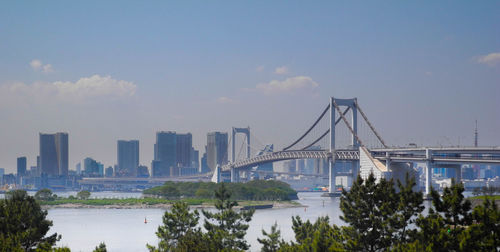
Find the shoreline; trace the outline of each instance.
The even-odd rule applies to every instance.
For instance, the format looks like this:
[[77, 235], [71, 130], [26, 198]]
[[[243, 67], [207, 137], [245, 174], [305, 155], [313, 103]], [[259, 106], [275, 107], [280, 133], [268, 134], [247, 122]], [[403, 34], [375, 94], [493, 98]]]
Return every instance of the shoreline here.
[[[150, 204], [119, 204], [99, 205], [95, 205], [76, 203], [63, 203], [65, 204], [49, 205], [41, 205], [42, 209], [46, 210], [53, 209], [167, 209], [171, 208], [172, 204], [168, 203]], [[296, 208], [299, 207], [308, 207], [295, 201], [288, 202], [264, 202], [256, 204], [248, 204], [242, 203], [235, 207], [235, 209], [240, 209], [246, 206], [251, 206], [268, 205], [272, 203], [273, 207], [268, 209]], [[203, 209], [214, 208], [214, 204], [202, 204], [200, 205], [190, 205], [189, 207], [192, 209]]]

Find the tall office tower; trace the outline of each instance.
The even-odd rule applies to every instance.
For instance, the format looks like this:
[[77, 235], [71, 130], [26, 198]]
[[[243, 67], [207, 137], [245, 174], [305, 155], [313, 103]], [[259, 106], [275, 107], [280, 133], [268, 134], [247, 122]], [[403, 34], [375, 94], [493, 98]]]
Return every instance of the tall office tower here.
[[52, 176], [68, 176], [68, 134], [59, 132], [55, 134], [46, 134], [40, 133], [39, 136], [40, 165], [39, 168], [41, 174]]
[[136, 177], [137, 173], [137, 169], [139, 165], [139, 140], [128, 140], [130, 141], [122, 140], [118, 140], [117, 145], [117, 155], [118, 163], [116, 175], [122, 177]]
[[[205, 149], [205, 153], [202, 155], [200, 168], [199, 172], [202, 173], [208, 173], [210, 170], [210, 168], [208, 168], [207, 159], [207, 153]], [[206, 150], [206, 145], [205, 148]]]
[[199, 151], [194, 149], [195, 148], [191, 148], [191, 167], [197, 169], [195, 170], [199, 171]]
[[217, 165], [222, 165], [227, 163], [228, 159], [228, 134], [220, 132], [211, 132], [207, 134], [207, 164], [210, 170], [213, 171], [215, 170]]
[[154, 159], [151, 166], [152, 170], [152, 176], [157, 177], [163, 177], [170, 176], [172, 170], [177, 167], [177, 140], [176, 133], [171, 131], [162, 131], [156, 133], [156, 142], [154, 145]]
[[188, 134], [176, 134], [176, 163], [177, 167], [191, 167], [191, 161], [192, 141], [192, 137], [191, 133], [186, 133]]
[[18, 157], [17, 160], [17, 177], [19, 178], [26, 175], [27, 169], [27, 158], [25, 157]]

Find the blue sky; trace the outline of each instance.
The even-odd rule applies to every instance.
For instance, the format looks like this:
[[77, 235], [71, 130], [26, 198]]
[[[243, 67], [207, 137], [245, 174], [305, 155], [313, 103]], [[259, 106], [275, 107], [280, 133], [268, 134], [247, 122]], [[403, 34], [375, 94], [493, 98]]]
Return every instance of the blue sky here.
[[251, 126], [253, 135], [279, 146], [285, 145], [307, 128], [326, 105], [329, 97], [357, 97], [362, 107], [387, 142], [393, 145], [404, 145], [410, 142], [426, 145], [473, 144], [474, 120], [478, 120], [481, 145], [498, 146], [500, 142], [500, 100], [500, 3], [496, 1], [315, 1], [169, 1], [88, 1], [76, 2], [60, 1], [42, 2], [13, 1], [0, 3], [0, 162], [0, 166], [14, 171], [16, 156], [28, 156], [28, 165], [34, 165], [38, 149], [38, 132], [67, 131], [70, 135], [70, 167], [89, 155], [108, 166], [116, 163], [116, 139], [140, 139], [141, 163], [149, 166], [153, 155], [154, 133], [159, 130], [172, 130], [193, 133], [195, 148], [202, 149], [206, 141], [206, 132], [215, 130], [228, 131], [233, 126]]

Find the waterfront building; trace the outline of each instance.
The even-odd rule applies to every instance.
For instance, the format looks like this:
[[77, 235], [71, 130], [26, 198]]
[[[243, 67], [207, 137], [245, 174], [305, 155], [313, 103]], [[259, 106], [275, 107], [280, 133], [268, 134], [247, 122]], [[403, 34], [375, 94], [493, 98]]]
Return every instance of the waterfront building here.
[[305, 159], [298, 159], [300, 160], [296, 160], [296, 169], [298, 173], [304, 174], [306, 173], [305, 164]]
[[192, 137], [191, 133], [186, 133], [188, 134], [176, 134], [176, 162], [177, 166], [182, 168], [186, 167], [190, 167], [192, 166], [191, 162], [192, 141]]
[[93, 177], [102, 177], [104, 174], [103, 168], [103, 164], [89, 157], [88, 157], [83, 160], [84, 165], [84, 170], [83, 174], [84, 176]]
[[27, 158], [25, 157], [18, 157], [17, 160], [17, 177], [19, 178], [25, 176], [27, 173]]
[[138, 177], [146, 178], [150, 176], [148, 169], [148, 167], [143, 165], [141, 165], [138, 167], [137, 176]]
[[105, 171], [105, 177], [113, 177], [113, 168], [114, 167], [110, 166], [106, 168]]
[[470, 180], [474, 180], [475, 178], [474, 169], [471, 167], [464, 167], [462, 170], [462, 178], [465, 179]]
[[176, 161], [177, 157], [177, 140], [176, 133], [171, 131], [161, 131], [156, 133], [156, 142], [154, 145], [154, 159], [151, 166], [152, 168], [152, 177], [166, 177], [171, 175], [171, 170], [177, 167]]
[[41, 175], [41, 168], [40, 157], [38, 154], [37, 159], [36, 169], [35, 173], [36, 172], [33, 176], [40, 177]]
[[228, 134], [221, 132], [211, 132], [207, 134], [207, 162], [208, 168], [212, 171], [214, 171], [217, 165], [225, 165], [228, 161]]
[[116, 176], [125, 177], [136, 177], [137, 173], [137, 169], [139, 165], [139, 140], [118, 140], [117, 145], [117, 157], [118, 161], [117, 170], [115, 173]]
[[152, 174], [154, 177], [179, 176], [183, 168], [193, 168], [193, 158], [195, 154], [192, 145], [192, 133], [180, 134], [173, 131], [161, 131], [156, 133], [156, 142], [154, 146], [154, 159], [152, 162]]
[[194, 149], [195, 148], [191, 148], [191, 168], [195, 168], [198, 172], [199, 168], [199, 151]]
[[77, 163], [75, 167], [76, 169], [76, 174], [79, 175], [81, 174], [81, 163], [79, 163], [81, 162]]
[[[200, 173], [208, 173], [210, 170], [209, 166], [208, 168], [207, 159], [207, 155], [206, 150], [202, 157], [201, 160]], [[205, 148], [206, 149], [206, 145]]]
[[39, 133], [39, 152], [40, 150], [39, 171], [43, 174], [50, 176], [67, 176], [68, 172], [68, 134], [59, 132], [54, 134], [49, 134]]

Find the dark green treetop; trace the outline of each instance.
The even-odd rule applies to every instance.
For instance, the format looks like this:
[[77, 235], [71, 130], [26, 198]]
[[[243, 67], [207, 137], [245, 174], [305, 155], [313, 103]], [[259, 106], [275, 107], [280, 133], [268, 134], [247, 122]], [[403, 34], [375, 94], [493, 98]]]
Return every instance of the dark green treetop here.
[[175, 202], [170, 211], [166, 211], [163, 217], [163, 225], [159, 227], [156, 234], [160, 240], [158, 248], [148, 245], [149, 251], [192, 251], [196, 250], [199, 251], [199, 249], [195, 249], [202, 243], [202, 233], [198, 227], [197, 227], [199, 219], [199, 214], [197, 210], [190, 212], [187, 203], [183, 202]]
[[202, 210], [202, 212], [205, 217], [204, 227], [207, 232], [207, 236], [211, 244], [211, 249], [218, 250], [234, 251], [237, 250], [248, 250], [250, 246], [244, 238], [249, 225], [247, 224], [251, 221], [254, 211], [255, 210], [241, 211], [238, 212], [233, 209], [237, 205], [237, 201], [231, 200], [231, 192], [226, 188], [225, 183], [222, 183], [215, 192], [216, 201], [215, 204], [216, 211], [214, 212]]
[[10, 244], [13, 248], [18, 247], [25, 251], [34, 251], [38, 248], [41, 250], [51, 249], [60, 238], [56, 233], [46, 237], [46, 235], [52, 225], [52, 221], [46, 219], [47, 211], [42, 210], [40, 206], [37, 202], [34, 197], [30, 196], [24, 190], [17, 190], [7, 195], [6, 200], [0, 200], [0, 240], [2, 246]]
[[278, 229], [277, 223], [275, 222], [276, 223], [272, 225], [270, 233], [268, 233], [264, 230], [262, 230], [262, 234], [263, 234], [265, 238], [257, 238], [257, 241], [262, 244], [261, 252], [277, 252], [280, 246], [280, 243], [282, 243], [281, 237], [281, 233]]

